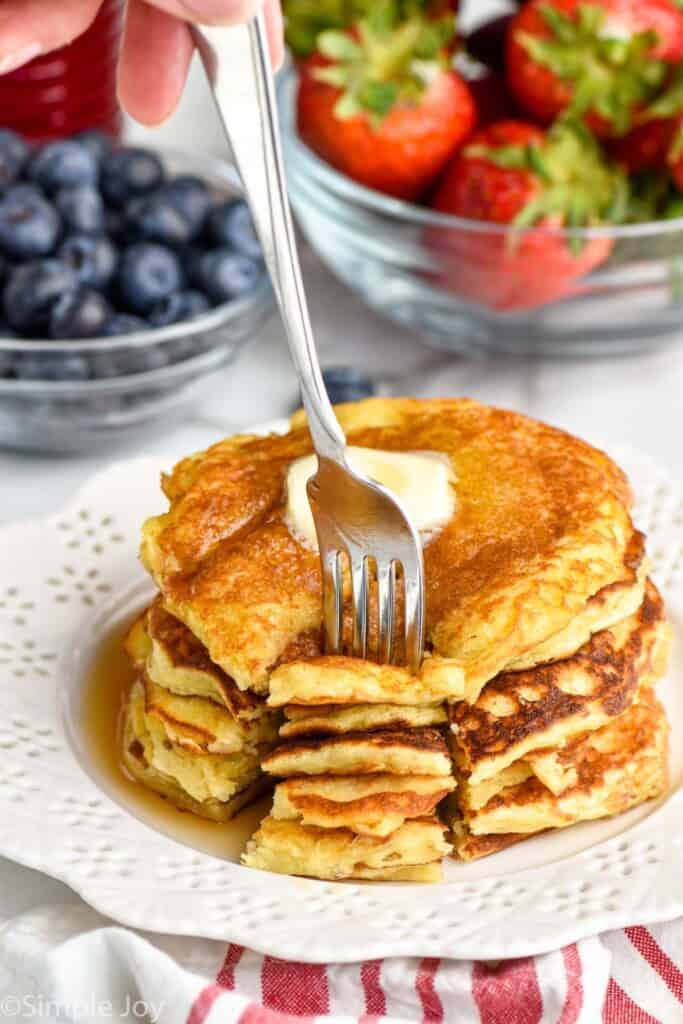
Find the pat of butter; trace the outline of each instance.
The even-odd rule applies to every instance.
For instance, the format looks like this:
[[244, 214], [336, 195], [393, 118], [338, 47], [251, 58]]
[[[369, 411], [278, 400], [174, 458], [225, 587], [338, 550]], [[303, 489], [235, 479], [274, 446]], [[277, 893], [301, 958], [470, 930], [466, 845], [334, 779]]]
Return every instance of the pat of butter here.
[[[347, 460], [355, 470], [386, 486], [400, 499], [416, 529], [425, 537], [438, 531], [452, 518], [455, 508], [455, 475], [448, 455], [434, 452], [389, 452], [352, 446], [347, 449]], [[315, 527], [306, 491], [307, 482], [317, 469], [317, 457], [313, 455], [295, 460], [289, 467], [286, 484], [286, 522], [291, 532], [309, 548], [318, 549]]]

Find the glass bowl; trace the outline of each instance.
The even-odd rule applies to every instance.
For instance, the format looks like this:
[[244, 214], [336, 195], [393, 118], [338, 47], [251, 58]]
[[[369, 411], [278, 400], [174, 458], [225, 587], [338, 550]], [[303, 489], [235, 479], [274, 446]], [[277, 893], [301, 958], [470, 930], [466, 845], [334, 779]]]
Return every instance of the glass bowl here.
[[[669, 343], [683, 336], [683, 219], [605, 229], [515, 229], [439, 214], [361, 186], [318, 158], [299, 138], [296, 129], [296, 73], [290, 72], [282, 81], [279, 94], [290, 195], [300, 225], [312, 247], [333, 272], [375, 310], [422, 335], [438, 347], [462, 353], [541, 354], [566, 357], [634, 352]], [[595, 267], [582, 277], [565, 271], [576, 265]]]
[[[87, 451], [134, 436], [145, 436], [154, 423], [160, 427], [187, 414], [197, 402], [207, 377], [227, 364], [270, 314], [274, 302], [266, 269], [252, 291], [188, 321], [118, 337], [71, 341], [0, 339], [0, 369], [18, 359], [35, 358], [47, 368], [69, 359], [74, 380], [24, 379], [0, 379], [0, 445], [17, 449], [62, 453]], [[195, 174], [206, 180], [218, 197], [242, 194], [237, 171], [221, 161], [165, 150], [160, 153], [170, 174]], [[117, 375], [117, 363], [123, 358], [128, 365], [138, 363], [140, 372]]]

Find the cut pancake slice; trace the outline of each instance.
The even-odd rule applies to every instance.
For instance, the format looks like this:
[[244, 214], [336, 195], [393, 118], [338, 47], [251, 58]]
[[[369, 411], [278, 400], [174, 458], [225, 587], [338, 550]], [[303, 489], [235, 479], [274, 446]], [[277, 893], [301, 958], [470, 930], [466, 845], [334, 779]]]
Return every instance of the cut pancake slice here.
[[206, 698], [190, 696], [178, 696], [167, 689], [157, 685], [143, 674], [147, 714], [161, 720], [169, 740], [192, 753], [232, 754], [244, 750], [254, 752], [274, 746], [278, 733], [278, 723], [272, 714], [267, 713], [257, 719], [238, 722], [226, 707]]
[[433, 814], [438, 803], [456, 787], [452, 776], [423, 776], [371, 775], [356, 778], [327, 776], [291, 778], [279, 783], [275, 791], [272, 815], [276, 820], [296, 820], [304, 824], [325, 828], [345, 827], [358, 834], [386, 837], [403, 825], [406, 820]]
[[239, 810], [267, 788], [268, 784], [260, 769], [258, 754], [241, 752], [234, 754], [191, 753], [169, 737], [163, 722], [154, 715], [147, 713], [144, 684], [136, 682], [131, 691], [124, 718], [122, 757], [125, 767], [136, 780], [165, 797], [177, 807], [216, 821], [227, 821]]
[[186, 626], [167, 612], [163, 606], [161, 599], [157, 598], [135, 622], [125, 642], [127, 652], [138, 668], [143, 668], [151, 681], [179, 696], [207, 698], [227, 708], [238, 721], [249, 722], [262, 716], [266, 710], [263, 698], [240, 690], [227, 674], [211, 661], [205, 648]]
[[245, 866], [273, 872], [331, 880], [364, 879], [395, 881], [438, 881], [441, 876], [440, 862], [451, 848], [444, 835], [444, 827], [435, 817], [429, 817], [408, 821], [386, 838], [362, 836], [346, 828], [319, 828], [285, 820], [277, 820], [271, 816], [266, 818], [250, 841], [242, 859]]
[[350, 732], [390, 729], [401, 729], [440, 726], [447, 723], [448, 717], [444, 703], [419, 706], [405, 706], [384, 704], [332, 705], [313, 707], [290, 705], [284, 709], [287, 721], [280, 727], [280, 737], [284, 739], [321, 734], [342, 734]]
[[451, 772], [451, 761], [445, 739], [437, 729], [422, 728], [371, 732], [348, 733], [340, 736], [318, 737], [287, 741], [264, 758], [262, 766], [267, 773], [280, 776], [321, 775], [363, 775], [380, 774], [448, 776]]
[[523, 671], [502, 673], [488, 684], [474, 705], [458, 704], [450, 707], [453, 753], [459, 770], [471, 787], [492, 779], [511, 765], [533, 752], [561, 747], [574, 736], [600, 728], [627, 710], [633, 702], [640, 687], [654, 682], [664, 674], [670, 653], [671, 631], [665, 620], [663, 602], [654, 585], [648, 582], [644, 601], [636, 613], [596, 635], [571, 658]]
[[462, 822], [458, 830], [461, 836], [503, 836], [508, 845], [512, 838], [553, 828], [564, 828], [578, 822], [613, 816], [665, 793], [668, 785], [668, 744], [669, 728], [664, 709], [651, 690], [646, 690], [636, 705], [609, 725], [574, 741], [559, 755], [571, 764], [576, 774], [576, 783], [559, 796], [554, 795], [535, 777], [502, 790], [480, 809], [462, 809]]
[[298, 705], [309, 706], [336, 704], [357, 705], [361, 704], [432, 705], [440, 701], [461, 699], [464, 691], [464, 675], [458, 665], [437, 657], [426, 657], [418, 673], [414, 675], [406, 668], [343, 656], [323, 656], [305, 660], [293, 661], [279, 666], [270, 677], [270, 695], [268, 701], [270, 706]]

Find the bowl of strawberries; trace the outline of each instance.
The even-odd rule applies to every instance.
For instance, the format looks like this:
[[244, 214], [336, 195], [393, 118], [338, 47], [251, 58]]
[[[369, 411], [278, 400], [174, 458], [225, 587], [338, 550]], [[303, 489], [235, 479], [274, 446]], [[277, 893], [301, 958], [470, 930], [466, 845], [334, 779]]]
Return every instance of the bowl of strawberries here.
[[292, 203], [305, 235], [326, 264], [373, 308], [452, 350], [575, 355], [633, 351], [677, 340], [683, 323], [683, 4], [678, 0], [527, 0], [466, 32], [468, 5], [446, 0], [288, 0], [285, 6], [293, 68], [281, 82], [280, 100]]

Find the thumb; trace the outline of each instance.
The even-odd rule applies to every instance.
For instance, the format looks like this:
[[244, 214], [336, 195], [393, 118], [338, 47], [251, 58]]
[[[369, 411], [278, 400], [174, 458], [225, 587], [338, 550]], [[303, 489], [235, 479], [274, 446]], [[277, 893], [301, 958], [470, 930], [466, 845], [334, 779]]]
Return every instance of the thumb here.
[[202, 24], [234, 24], [247, 21], [257, 12], [262, 5], [262, 0], [148, 0], [148, 2], [170, 14], [181, 19]]

